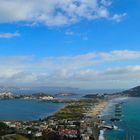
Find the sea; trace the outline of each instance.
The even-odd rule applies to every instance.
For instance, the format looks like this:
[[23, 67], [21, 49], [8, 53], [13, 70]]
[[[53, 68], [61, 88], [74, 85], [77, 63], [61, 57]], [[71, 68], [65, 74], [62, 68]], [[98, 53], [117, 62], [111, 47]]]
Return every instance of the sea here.
[[53, 114], [55, 112], [61, 108], [65, 106], [64, 105], [63, 103], [59, 103], [43, 102], [35, 100], [19, 100], [13, 99], [11, 100], [0, 100], [0, 120], [22, 120], [27, 121], [34, 120], [38, 120]]
[[[112, 125], [114, 126], [114, 130], [101, 130], [101, 134], [100, 135], [99, 140], [140, 140], [140, 98], [132, 98], [128, 97], [130, 98], [119, 98], [111, 101], [108, 105], [104, 111], [101, 115], [101, 117], [105, 124]], [[112, 123], [111, 119], [116, 117], [115, 114], [116, 105], [117, 106], [119, 106], [119, 108], [121, 111], [122, 116], [117, 116], [118, 119], [119, 117], [119, 121], [113, 122]]]

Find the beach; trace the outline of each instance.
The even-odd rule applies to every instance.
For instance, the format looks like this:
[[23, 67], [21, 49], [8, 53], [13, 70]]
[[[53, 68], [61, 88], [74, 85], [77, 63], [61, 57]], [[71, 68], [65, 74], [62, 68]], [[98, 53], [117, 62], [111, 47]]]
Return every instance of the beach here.
[[100, 116], [107, 106], [108, 106], [109, 102], [108, 100], [100, 100], [99, 102], [94, 105], [88, 114], [88, 116], [92, 117], [94, 119], [92, 119], [95, 126], [94, 129], [95, 132], [99, 132], [98, 139], [99, 140], [104, 140], [104, 129], [99, 128], [99, 127], [102, 123], [100, 120], [99, 116]]
[[102, 113], [108, 104], [108, 101], [101, 101], [95, 105], [90, 112], [89, 115], [93, 117], [96, 117]]

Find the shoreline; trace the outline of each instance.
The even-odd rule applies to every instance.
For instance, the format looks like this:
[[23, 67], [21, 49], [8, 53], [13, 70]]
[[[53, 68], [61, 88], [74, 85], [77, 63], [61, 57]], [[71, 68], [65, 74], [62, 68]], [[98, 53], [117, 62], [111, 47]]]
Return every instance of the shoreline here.
[[[99, 140], [105, 140], [104, 134], [106, 130], [105, 128], [103, 129], [101, 129], [99, 135]], [[109, 105], [111, 101], [110, 99], [105, 105], [103, 110], [101, 111], [99, 115], [101, 115], [102, 117], [102, 115], [105, 110]]]
[[[47, 116], [42, 117], [42, 119], [35, 120], [31, 121], [20, 121], [14, 120], [16, 121], [10, 121], [11, 123], [16, 125], [19, 121], [22, 129], [22, 125], [26, 122], [26, 125], [31, 127], [32, 128], [36, 127], [36, 123], [39, 126], [43, 124], [43, 129], [51, 130], [57, 134], [57, 133], [61, 134], [58, 136], [62, 137], [64, 132], [69, 130], [70, 131], [77, 133], [76, 137], [81, 136], [82, 136], [90, 134], [90, 136], [94, 138], [94, 140], [104, 140], [103, 134], [104, 136], [104, 129], [102, 128], [106, 127], [103, 123], [100, 117], [103, 112], [106, 108], [110, 102], [112, 100], [104, 99], [100, 99], [96, 98], [94, 99], [88, 99], [76, 101], [74, 101], [70, 103], [64, 104], [64, 106], [60, 108], [51, 114]], [[63, 122], [63, 129], [58, 129], [61, 127]], [[46, 126], [47, 123], [48, 128], [44, 127]], [[73, 128], [73, 125], [75, 125], [75, 128]], [[52, 128], [52, 124], [54, 124], [53, 126]]]
[[[102, 101], [104, 102], [100, 102], [92, 111], [92, 115], [98, 119], [98, 121], [102, 121], [100, 120], [100, 116], [104, 111], [110, 102], [111, 101]], [[105, 129], [100, 129], [99, 132], [98, 140], [104, 140], [104, 135]]]
[[[38, 122], [38, 123], [42, 121], [46, 121], [53, 120], [52, 118], [54, 117], [58, 119], [58, 120], [62, 120], [64, 119], [76, 121], [80, 121], [85, 117], [87, 116], [85, 115], [91, 116], [91, 118], [90, 122], [96, 125], [90, 127], [94, 129], [94, 135], [96, 135], [96, 140], [98, 140], [99, 136], [100, 128], [98, 128], [99, 122], [100, 121], [98, 116], [102, 113], [108, 104], [109, 101], [104, 99], [101, 99], [97, 101], [93, 100], [83, 100], [75, 101], [71, 103], [64, 104], [64, 106], [60, 108], [51, 114], [47, 116], [43, 116], [42, 118], [35, 120], [17, 120], [1, 120], [1, 122], [9, 122], [14, 123], [19, 122], [23, 123], [25, 122], [29, 123]], [[64, 111], [67, 114], [68, 111], [68, 115], [71, 111], [72, 115], [70, 118], [66, 116], [66, 119], [63, 115]], [[78, 116], [73, 115], [76, 114], [78, 110], [79, 110], [79, 112]], [[76, 110], [74, 112], [73, 110], [73, 106], [74, 106]], [[67, 110], [68, 108], [72, 111]], [[86, 109], [82, 109], [85, 108], [87, 108]], [[80, 108], [80, 111], [79, 109]], [[88, 108], [88, 111], [87, 109]], [[86, 112], [86, 115], [85, 114]]]
[[[115, 106], [117, 104], [124, 101], [125, 100], [129, 98], [130, 97], [117, 97], [119, 98], [114, 98], [108, 101], [107, 105], [105, 107], [102, 111], [100, 115], [103, 116], [103, 112], [104, 113], [108, 112], [108, 108], [109, 110], [110, 108]], [[106, 129], [101, 129], [100, 131], [99, 140], [105, 140], [105, 136], [104, 136]], [[105, 121], [106, 123], [106, 120]]]
[[107, 106], [109, 102], [110, 101], [102, 101], [104, 102], [100, 101], [99, 104], [98, 102], [96, 106], [95, 104], [95, 107], [91, 110], [92, 111], [88, 114], [94, 117], [98, 117], [100, 114], [101, 116], [101, 114]]

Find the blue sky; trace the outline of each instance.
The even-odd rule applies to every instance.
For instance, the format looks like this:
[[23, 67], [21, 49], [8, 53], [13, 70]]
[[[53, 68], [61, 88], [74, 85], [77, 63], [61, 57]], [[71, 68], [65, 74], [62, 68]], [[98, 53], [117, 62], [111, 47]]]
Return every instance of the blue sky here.
[[139, 38], [140, 34], [140, 17], [139, 13], [140, 1], [138, 0], [64, 0], [61, 1], [57, 0], [33, 0], [20, 0], [17, 2], [14, 0], [9, 1], [7, 0], [0, 0], [0, 64], [1, 72], [0, 76], [2, 80], [0, 83], [1, 85], [18, 86], [67, 86], [87, 88], [129, 88], [140, 84], [139, 79], [140, 81], [140, 48], [139, 50], [140, 40]]

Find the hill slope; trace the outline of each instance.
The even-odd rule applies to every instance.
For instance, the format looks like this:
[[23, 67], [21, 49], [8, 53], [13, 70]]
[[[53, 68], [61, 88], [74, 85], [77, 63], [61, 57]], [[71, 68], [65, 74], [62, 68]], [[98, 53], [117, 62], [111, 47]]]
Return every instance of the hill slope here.
[[139, 86], [132, 88], [128, 90], [123, 91], [122, 93], [124, 96], [124, 94], [131, 97], [140, 97], [140, 86]]

